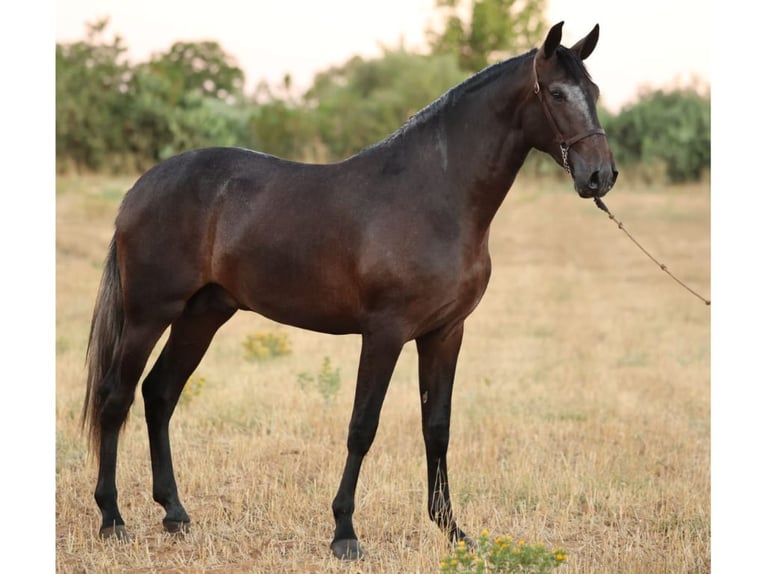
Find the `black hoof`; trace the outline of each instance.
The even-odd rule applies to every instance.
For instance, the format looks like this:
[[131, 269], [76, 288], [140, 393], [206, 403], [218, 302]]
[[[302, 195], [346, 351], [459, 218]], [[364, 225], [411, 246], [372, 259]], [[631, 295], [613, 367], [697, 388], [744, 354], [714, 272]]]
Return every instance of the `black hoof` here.
[[477, 546], [473, 539], [467, 536], [463, 535], [463, 537], [461, 540], [469, 550], [473, 551], [477, 550]]
[[124, 543], [130, 542], [130, 537], [124, 525], [114, 525], [116, 526], [102, 527], [99, 532], [99, 535], [102, 540], [108, 540], [112, 539]]
[[190, 521], [181, 521], [169, 520], [163, 519], [163, 527], [166, 532], [172, 534], [187, 534], [190, 530]]
[[331, 547], [333, 553], [336, 558], [343, 560], [358, 560], [363, 558], [363, 552], [357, 539], [340, 539], [332, 542]]

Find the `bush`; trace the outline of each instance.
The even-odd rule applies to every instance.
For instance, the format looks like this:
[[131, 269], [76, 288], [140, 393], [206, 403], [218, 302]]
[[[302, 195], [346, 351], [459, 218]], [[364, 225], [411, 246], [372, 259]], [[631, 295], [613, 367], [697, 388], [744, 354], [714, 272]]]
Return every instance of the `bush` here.
[[321, 367], [315, 376], [307, 372], [301, 372], [298, 376], [298, 384], [302, 390], [306, 390], [311, 384], [320, 394], [324, 400], [325, 404], [330, 403], [336, 396], [340, 388], [341, 381], [339, 368], [333, 368], [330, 358], [325, 356]]
[[202, 394], [202, 390], [206, 383], [206, 379], [201, 376], [192, 376], [188, 380], [183, 389], [179, 399], [181, 404], [186, 404]]
[[699, 180], [710, 166], [710, 131], [711, 117], [709, 96], [703, 95], [690, 88], [667, 91], [658, 90], [644, 93], [637, 102], [625, 108], [617, 115], [602, 114], [601, 118], [618, 165], [642, 169], [645, 176], [661, 177], [670, 182]]
[[483, 530], [474, 550], [470, 548], [463, 541], [459, 542], [451, 553], [441, 560], [439, 572], [443, 574], [509, 574], [513, 573], [536, 574], [549, 574], [567, 559], [567, 554], [563, 549], [548, 550], [542, 544], [530, 545], [521, 540], [514, 541], [513, 536], [502, 536], [490, 540], [487, 530]]
[[245, 359], [249, 361], [261, 361], [290, 354], [292, 350], [288, 335], [285, 333], [269, 331], [265, 331], [247, 336], [242, 344], [245, 351]]

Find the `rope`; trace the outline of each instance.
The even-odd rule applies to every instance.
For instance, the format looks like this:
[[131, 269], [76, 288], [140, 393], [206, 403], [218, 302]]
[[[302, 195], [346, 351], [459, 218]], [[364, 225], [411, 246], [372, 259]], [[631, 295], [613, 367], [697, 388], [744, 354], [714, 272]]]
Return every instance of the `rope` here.
[[679, 279], [674, 274], [670, 272], [666, 265], [660, 262], [654, 257], [630, 234], [621, 221], [614, 216], [600, 198], [595, 197], [594, 201], [597, 207], [606, 213], [617, 225], [636, 246], [648, 257], [663, 271], [669, 275], [675, 281], [689, 292], [698, 298], [708, 306], [711, 306], [711, 301], [702, 296]]

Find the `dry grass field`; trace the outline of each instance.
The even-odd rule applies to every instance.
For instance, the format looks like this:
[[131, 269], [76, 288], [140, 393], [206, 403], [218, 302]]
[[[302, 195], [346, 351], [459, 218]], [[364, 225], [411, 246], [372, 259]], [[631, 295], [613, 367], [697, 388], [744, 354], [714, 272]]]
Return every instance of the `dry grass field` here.
[[[472, 536], [483, 530], [567, 549], [570, 557], [559, 573], [696, 573], [710, 570], [710, 310], [660, 272], [592, 203], [578, 199], [567, 182], [540, 183], [523, 178], [515, 184], [492, 226], [493, 277], [483, 301], [467, 322], [454, 395], [450, 456], [451, 485], [458, 522]], [[360, 340], [357, 336], [326, 336], [277, 325], [253, 314], [238, 313], [218, 334], [195, 376], [204, 379], [183, 397], [170, 428], [180, 496], [192, 518], [192, 532], [181, 538], [162, 533], [163, 510], [152, 501], [149, 453], [139, 390], [120, 444], [118, 485], [121, 507], [133, 540], [127, 546], [98, 540], [100, 517], [92, 495], [97, 469], [78, 427], [85, 386], [84, 360], [90, 317], [116, 209], [132, 178], [66, 177], [57, 181], [56, 560], [58, 572], [434, 573], [450, 547], [427, 516], [425, 455], [420, 430], [415, 347], [405, 346], [384, 405], [379, 432], [361, 472], [355, 523], [367, 557], [359, 563], [340, 563], [328, 549], [333, 532], [331, 505], [342, 471]], [[617, 216], [671, 270], [706, 295], [710, 288], [710, 186], [648, 188], [625, 180], [605, 199]], [[292, 354], [258, 362], [245, 361], [243, 341], [259, 331], [289, 338]], [[298, 383], [300, 373], [317, 373], [326, 356], [341, 375], [335, 398], [326, 401], [315, 388]]]

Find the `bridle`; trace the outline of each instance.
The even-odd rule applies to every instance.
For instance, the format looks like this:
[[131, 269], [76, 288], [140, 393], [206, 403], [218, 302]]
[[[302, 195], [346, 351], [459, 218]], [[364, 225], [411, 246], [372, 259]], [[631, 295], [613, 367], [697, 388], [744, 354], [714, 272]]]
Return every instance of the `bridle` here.
[[[538, 97], [547, 120], [559, 143], [563, 166], [571, 177], [571, 171], [568, 161], [569, 148], [576, 143], [591, 136], [598, 135], [606, 136], [604, 129], [597, 128], [580, 133], [568, 138], [563, 136], [543, 96], [539, 82], [536, 67], [536, 62], [533, 62], [534, 92]], [[597, 207], [607, 213], [607, 214], [637, 247], [674, 280], [688, 291], [704, 302], [707, 306], [711, 304], [710, 300], [705, 298], [671, 273], [666, 265], [662, 264], [643, 247], [625, 228], [622, 222], [613, 215], [600, 197], [593, 197], [594, 201]]]
[[545, 115], [551, 128], [552, 129], [559, 144], [563, 165], [569, 175], [572, 175], [568, 160], [569, 147], [582, 140], [595, 135], [606, 135], [602, 128], [596, 128], [580, 133], [568, 138], [564, 137], [559, 129], [550, 109], [543, 96], [541, 88], [539, 83], [535, 60], [533, 63], [534, 87], [534, 92], [538, 97]]

